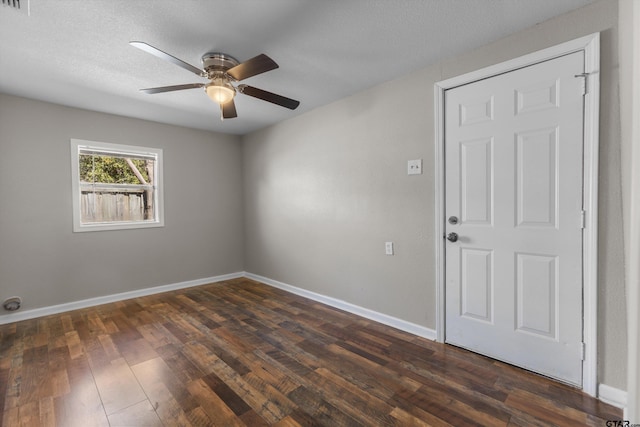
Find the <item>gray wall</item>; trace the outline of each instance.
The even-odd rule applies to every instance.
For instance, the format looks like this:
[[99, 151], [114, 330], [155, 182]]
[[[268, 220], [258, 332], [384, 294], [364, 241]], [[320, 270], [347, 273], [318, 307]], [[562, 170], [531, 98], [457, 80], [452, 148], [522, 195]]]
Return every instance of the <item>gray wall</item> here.
[[[0, 300], [13, 295], [22, 296], [25, 310], [122, 292], [243, 271], [243, 250], [241, 146], [239, 138], [71, 108], [0, 94]], [[162, 148], [164, 156], [165, 228], [72, 233], [70, 138]]]
[[640, 266], [638, 259], [640, 252], [640, 124], [637, 119], [640, 112], [640, 82], [637, 77], [640, 72], [640, 2], [625, 0], [619, 3], [619, 40], [621, 129], [622, 175], [623, 212], [625, 225], [625, 252], [628, 340], [627, 418], [633, 422], [640, 422], [640, 314], [637, 309], [640, 305]]
[[[434, 159], [433, 86], [435, 82], [589, 34], [601, 31], [600, 207], [599, 296], [599, 381], [625, 390], [626, 343], [621, 198], [619, 110], [618, 105], [617, 0], [605, 0], [545, 22], [469, 53], [440, 62], [403, 78], [384, 84], [245, 137], [243, 143], [245, 223], [245, 267], [246, 271], [348, 302], [434, 329], [436, 312], [434, 247], [439, 237], [434, 235]], [[406, 176], [406, 161], [422, 157], [424, 175]], [[384, 256], [384, 241], [393, 241], [396, 246], [396, 256]]]

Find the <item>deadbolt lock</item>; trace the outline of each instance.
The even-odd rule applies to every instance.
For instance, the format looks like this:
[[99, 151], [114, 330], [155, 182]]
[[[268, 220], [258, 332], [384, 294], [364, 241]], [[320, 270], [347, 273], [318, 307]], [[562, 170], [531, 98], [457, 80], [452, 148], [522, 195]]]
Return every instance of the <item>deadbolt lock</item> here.
[[455, 216], [451, 216], [448, 218], [448, 222], [452, 225], [454, 225], [458, 224], [459, 221], [457, 217]]

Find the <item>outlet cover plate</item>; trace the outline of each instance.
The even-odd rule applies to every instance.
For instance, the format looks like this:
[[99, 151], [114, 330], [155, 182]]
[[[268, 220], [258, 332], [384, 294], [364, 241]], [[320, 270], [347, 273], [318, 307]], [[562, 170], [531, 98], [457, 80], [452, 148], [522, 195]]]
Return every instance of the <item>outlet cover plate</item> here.
[[418, 159], [414, 160], [409, 160], [407, 166], [407, 171], [408, 175], [418, 175], [422, 174], [422, 159]]

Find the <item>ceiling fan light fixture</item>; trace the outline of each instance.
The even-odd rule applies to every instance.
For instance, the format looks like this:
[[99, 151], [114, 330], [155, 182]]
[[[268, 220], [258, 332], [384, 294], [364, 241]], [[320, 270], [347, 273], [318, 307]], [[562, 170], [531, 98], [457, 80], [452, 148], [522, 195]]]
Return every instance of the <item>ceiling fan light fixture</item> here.
[[208, 96], [216, 103], [220, 105], [224, 104], [234, 99], [236, 93], [235, 89], [226, 79], [222, 78], [213, 78], [211, 82], [205, 85], [205, 90]]

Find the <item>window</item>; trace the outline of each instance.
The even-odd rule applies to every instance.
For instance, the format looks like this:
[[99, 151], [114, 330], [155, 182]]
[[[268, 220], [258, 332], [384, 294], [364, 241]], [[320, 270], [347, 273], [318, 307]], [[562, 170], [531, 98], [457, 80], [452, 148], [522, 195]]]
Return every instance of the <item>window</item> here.
[[162, 150], [158, 149], [71, 139], [71, 150], [73, 207], [73, 228], [75, 232], [126, 229], [135, 228], [160, 227], [164, 225], [162, 187]]

